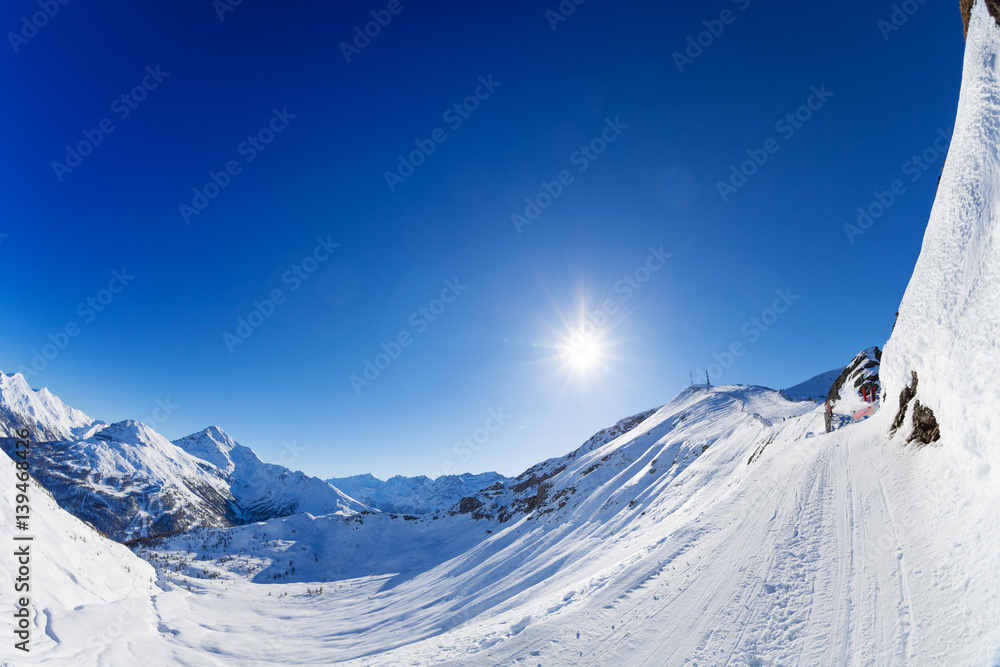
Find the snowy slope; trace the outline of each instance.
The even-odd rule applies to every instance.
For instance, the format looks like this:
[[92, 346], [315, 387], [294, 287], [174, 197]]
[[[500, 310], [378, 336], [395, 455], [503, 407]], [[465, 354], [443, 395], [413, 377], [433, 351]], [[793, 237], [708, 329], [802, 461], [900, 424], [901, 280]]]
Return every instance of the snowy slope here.
[[888, 400], [894, 401], [916, 372], [918, 380], [916, 400], [932, 409], [949, 444], [983, 474], [1000, 466], [1000, 450], [995, 439], [1000, 429], [1000, 246], [997, 240], [1000, 210], [1000, 82], [997, 72], [1000, 32], [980, 1], [974, 9], [967, 42], [961, 99], [950, 149], [913, 277], [902, 300], [895, 332], [885, 351], [883, 374]]
[[[30, 657], [59, 640], [63, 664], [73, 664], [72, 653], [89, 644], [93, 650], [114, 653], [110, 646], [117, 638], [111, 622], [121, 623], [128, 619], [142, 626], [138, 632], [149, 637], [155, 634], [150, 596], [155, 590], [155, 572], [149, 564], [134, 555], [125, 547], [101, 536], [90, 527], [63, 510], [43, 488], [31, 481], [29, 489], [29, 530], [15, 531], [15, 486], [18, 482], [13, 463], [5, 453], [0, 454], [0, 523], [5, 529], [4, 557], [0, 559], [0, 579], [4, 580], [5, 636], [0, 646], [0, 664], [19, 665], [34, 663]], [[18, 597], [25, 595], [30, 599], [31, 655], [15, 650], [10, 616], [13, 612], [14, 584], [18, 564], [13, 556], [16, 545], [11, 534], [31, 536], [28, 590], [18, 592]]]
[[332, 485], [346, 494], [366, 505], [383, 511], [404, 514], [427, 514], [450, 507], [460, 501], [462, 497], [468, 496], [482, 489], [507, 479], [495, 471], [478, 474], [443, 475], [433, 480], [425, 476], [412, 477], [396, 476], [384, 481], [367, 474], [326, 480]]
[[[514, 480], [510, 480], [494, 472], [445, 476], [432, 480], [424, 476], [411, 478], [396, 476], [384, 482], [369, 474], [345, 478], [335, 478], [328, 481], [352, 497], [368, 505], [385, 511], [407, 514], [427, 514], [459, 504], [463, 498], [480, 497], [488, 487], [492, 498], [508, 486], [522, 483], [534, 474], [535, 467]], [[571, 457], [590, 452], [614, 440], [636, 428], [658, 410], [652, 409], [621, 419], [613, 425], [598, 432], [586, 441]]]
[[[989, 628], [995, 639], [1000, 622], [1000, 587], [995, 576], [1000, 558], [1000, 304], [1000, 227], [1000, 30], [981, 1], [973, 9], [967, 42], [961, 95], [952, 142], [915, 270], [904, 296], [893, 336], [885, 347], [881, 374], [886, 397], [884, 412], [897, 412], [903, 399], [901, 419], [893, 440], [897, 445], [907, 443], [918, 429], [926, 435], [930, 417], [940, 428], [940, 439], [914, 453], [912, 476], [924, 489], [928, 501], [906, 518], [934, 529], [924, 529], [922, 549], [944, 561], [951, 559], [952, 578], [963, 578], [966, 588], [950, 598], [942, 596], [939, 601], [944, 617], [968, 617], [969, 624]], [[908, 402], [903, 392], [916, 376], [915, 394]], [[1000, 662], [999, 648], [979, 664]], [[964, 632], [957, 638], [968, 642]]]
[[[915, 513], [933, 502], [913, 478], [915, 460], [905, 449], [887, 446], [890, 413], [823, 435], [822, 407], [786, 401], [775, 392], [757, 387], [690, 388], [627, 435], [598, 449], [535, 466], [536, 476], [562, 468], [547, 480], [553, 491], [532, 510], [518, 509], [508, 519], [446, 512], [410, 520], [384, 515], [315, 518], [305, 514], [234, 529], [199, 531], [153, 544], [142, 554], [156, 563], [163, 579], [199, 593], [176, 596], [159, 610], [159, 621], [171, 634], [168, 661], [196, 650], [209, 650], [224, 664], [271, 664], [486, 665], [511, 664], [743, 665], [992, 664], [1000, 657], [992, 577], [970, 581], [960, 543], [928, 550], [928, 528]], [[270, 628], [280, 623], [281, 634], [245, 633], [245, 627]], [[554, 497], [567, 488], [575, 489], [562, 506]]]
[[213, 426], [172, 443], [192, 456], [208, 462], [223, 472], [234, 503], [235, 522], [248, 523], [303, 512], [314, 514], [334, 514], [349, 515], [371, 509], [322, 480], [281, 466], [262, 462], [252, 449], [239, 444], [219, 427]]
[[0, 437], [14, 437], [17, 430], [29, 428], [35, 441], [68, 439], [75, 437], [87, 437], [101, 424], [80, 411], [69, 407], [45, 388], [37, 390], [32, 389], [20, 373], [9, 375], [0, 372]]

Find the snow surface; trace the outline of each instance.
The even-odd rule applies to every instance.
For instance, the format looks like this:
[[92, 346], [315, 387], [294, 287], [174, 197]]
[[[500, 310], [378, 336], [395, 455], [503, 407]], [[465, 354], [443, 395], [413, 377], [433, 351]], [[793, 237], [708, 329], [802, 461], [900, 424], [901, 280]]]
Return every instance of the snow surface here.
[[[591, 451], [578, 451], [535, 467], [536, 472], [555, 470], [546, 502], [504, 520], [447, 512], [407, 520], [383, 513], [345, 517], [300, 515], [229, 529], [204, 529], [135, 547], [156, 566], [163, 591], [135, 609], [112, 654], [81, 640], [87, 623], [98, 632], [108, 614], [69, 613], [57, 605], [46, 611], [52, 634], [37, 633], [37, 657], [53, 664], [129, 664], [156, 655], [157, 664], [221, 665], [312, 664], [404, 665], [591, 664], [665, 665], [684, 664], [804, 665], [879, 664], [987, 664], [998, 656], [994, 561], [982, 565], [982, 579], [971, 577], [963, 543], [950, 541], [960, 530], [924, 522], [940, 500], [919, 476], [920, 458], [911, 449], [889, 446], [890, 409], [865, 422], [824, 435], [822, 407], [788, 400], [762, 387], [689, 388], [631, 431]], [[573, 489], [562, 506], [555, 500], [564, 489]]]
[[5, 528], [4, 557], [0, 558], [0, 578], [5, 583], [2, 595], [5, 620], [4, 640], [0, 645], [0, 663], [7, 665], [33, 664], [34, 650], [29, 656], [13, 648], [14, 636], [9, 625], [14, 604], [14, 585], [18, 564], [13, 556], [15, 545], [11, 533], [31, 536], [29, 590], [15, 593], [30, 596], [32, 645], [61, 643], [56, 664], [88, 664], [75, 662], [72, 656], [87, 649], [88, 656], [116, 654], [112, 645], [124, 627], [115, 628], [110, 622], [124, 614], [124, 610], [149, 610], [146, 618], [134, 618], [142, 625], [129, 631], [134, 634], [155, 636], [150, 597], [157, 590], [155, 569], [124, 546], [101, 536], [92, 528], [61, 509], [45, 489], [31, 481], [29, 491], [29, 531], [15, 530], [15, 504], [17, 479], [13, 461], [0, 451], [0, 524]]

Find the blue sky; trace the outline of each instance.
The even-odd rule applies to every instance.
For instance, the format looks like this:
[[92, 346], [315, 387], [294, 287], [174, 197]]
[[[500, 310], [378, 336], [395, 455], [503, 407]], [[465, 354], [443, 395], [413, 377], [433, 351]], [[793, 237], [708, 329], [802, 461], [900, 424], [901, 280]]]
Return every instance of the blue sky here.
[[[694, 5], [586, 1], [562, 21], [552, 18], [560, 3], [276, 2], [224, 5], [212, 1], [51, 5], [36, 31], [23, 25], [42, 10], [37, 2], [12, 0], [0, 13], [5, 34], [2, 179], [0, 369], [32, 369], [28, 379], [101, 420], [138, 419], [173, 439], [215, 423], [267, 459], [325, 477], [371, 472], [379, 476], [494, 470], [514, 475], [539, 460], [563, 454], [623, 416], [665, 403], [689, 383], [689, 372], [717, 363], [715, 382], [786, 387], [847, 362], [860, 349], [886, 341], [919, 249], [946, 146], [957, 102], [963, 50], [959, 10], [953, 3], [912, 4], [890, 32], [894, 3], [850, 1], [833, 10], [809, 3], [722, 0]], [[896, 180], [897, 196], [861, 235], [844, 233], [863, 207], [879, 214]], [[559, 351], [595, 310], [596, 330], [574, 340], [589, 351], [571, 361]], [[359, 48], [342, 48], [377, 17], [385, 23]], [[733, 164], [752, 175], [731, 181]], [[719, 181], [740, 186], [720, 195]], [[911, 162], [927, 149], [927, 165]]]

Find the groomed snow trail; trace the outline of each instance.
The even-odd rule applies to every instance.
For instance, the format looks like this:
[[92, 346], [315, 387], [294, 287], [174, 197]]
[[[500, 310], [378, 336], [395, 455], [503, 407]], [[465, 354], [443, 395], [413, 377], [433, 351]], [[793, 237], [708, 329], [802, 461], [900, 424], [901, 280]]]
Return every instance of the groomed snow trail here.
[[791, 441], [743, 490], [707, 510], [698, 520], [708, 528], [692, 542], [687, 532], [659, 544], [644, 561], [589, 601], [586, 610], [555, 621], [550, 629], [541, 617], [529, 630], [536, 638], [501, 642], [487, 655], [458, 661], [454, 664], [573, 664], [570, 648], [578, 664], [681, 665], [910, 665], [911, 610], [905, 561], [895, 535], [892, 513], [872, 459], [886, 441], [864, 423], [827, 436]]

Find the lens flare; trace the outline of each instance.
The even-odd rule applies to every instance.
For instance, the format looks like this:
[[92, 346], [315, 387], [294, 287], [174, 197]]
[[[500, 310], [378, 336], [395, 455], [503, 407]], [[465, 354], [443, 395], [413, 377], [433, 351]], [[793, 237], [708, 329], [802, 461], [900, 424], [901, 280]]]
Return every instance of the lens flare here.
[[584, 373], [588, 372], [600, 367], [603, 359], [602, 351], [596, 341], [586, 340], [578, 344], [568, 344], [562, 347], [561, 351], [561, 355], [565, 363], [570, 366], [573, 370]]

